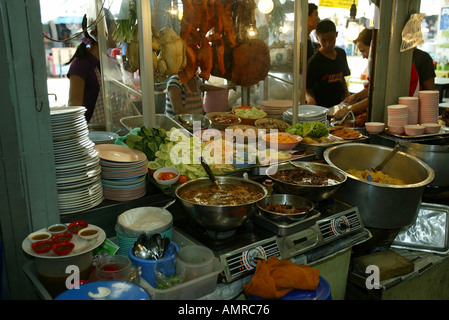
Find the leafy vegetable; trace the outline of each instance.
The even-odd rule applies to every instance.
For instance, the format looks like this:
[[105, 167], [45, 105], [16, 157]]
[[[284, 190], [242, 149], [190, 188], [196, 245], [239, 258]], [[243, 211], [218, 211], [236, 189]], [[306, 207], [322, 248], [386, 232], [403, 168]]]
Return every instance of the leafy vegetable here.
[[306, 137], [318, 138], [323, 137], [329, 135], [329, 130], [326, 125], [320, 122], [311, 122], [309, 123], [298, 123], [294, 126], [287, 128], [285, 132], [292, 134], [301, 135], [299, 136]]
[[153, 128], [149, 129], [144, 126], [142, 126], [139, 131], [135, 134], [128, 134], [126, 141], [126, 145], [131, 148], [141, 151], [146, 154], [149, 161], [154, 161], [157, 157], [157, 153], [159, 149], [165, 142], [166, 134], [166, 130], [161, 128]]
[[265, 112], [254, 107], [250, 108], [252, 109], [235, 109], [235, 113], [237, 116], [249, 119], [255, 119], [262, 118], [266, 116], [266, 112]]

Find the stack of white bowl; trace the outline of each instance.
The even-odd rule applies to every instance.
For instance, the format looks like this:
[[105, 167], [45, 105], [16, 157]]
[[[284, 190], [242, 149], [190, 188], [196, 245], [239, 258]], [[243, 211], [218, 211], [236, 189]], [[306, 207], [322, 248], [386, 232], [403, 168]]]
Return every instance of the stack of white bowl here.
[[428, 123], [438, 123], [439, 103], [439, 91], [429, 90], [419, 91], [419, 124]]
[[397, 104], [399, 105], [392, 105], [387, 107], [388, 113], [388, 130], [390, 133], [397, 134], [403, 134], [404, 132], [404, 126], [408, 124], [408, 109], [407, 105], [403, 105]]
[[413, 125], [418, 124], [419, 116], [419, 98], [417, 97], [411, 97], [405, 96], [407, 97], [399, 97], [399, 105], [406, 105], [408, 109], [408, 124], [412, 124]]
[[94, 148], [94, 143], [89, 139], [87, 123], [84, 114], [86, 110], [83, 106], [66, 107], [50, 107], [53, 144], [55, 163], [59, 210], [61, 215], [70, 214], [86, 210], [96, 206], [103, 201], [103, 191], [101, 181], [101, 169], [98, 153]]
[[275, 115], [273, 116], [281, 115], [293, 106], [293, 101], [291, 100], [266, 100], [260, 102], [260, 109], [264, 110], [268, 115]]
[[[329, 109], [324, 107], [313, 105], [299, 105], [298, 108], [298, 123], [317, 122], [326, 122], [327, 118], [327, 114]], [[289, 108], [288, 110], [283, 113], [283, 121], [291, 124], [293, 119], [293, 108]]]
[[147, 165], [148, 161], [146, 155], [142, 152], [138, 150], [132, 149], [126, 146], [111, 144], [101, 144], [94, 147], [99, 153], [101, 169], [101, 182], [103, 187], [103, 191], [105, 199], [117, 201], [127, 201], [137, 199], [143, 197], [146, 193], [146, 175], [148, 171]]

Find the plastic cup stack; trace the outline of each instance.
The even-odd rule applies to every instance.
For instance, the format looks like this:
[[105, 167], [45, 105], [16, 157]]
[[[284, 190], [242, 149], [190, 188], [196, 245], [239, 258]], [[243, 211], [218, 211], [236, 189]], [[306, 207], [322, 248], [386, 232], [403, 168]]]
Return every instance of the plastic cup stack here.
[[406, 96], [408, 97], [399, 97], [399, 105], [406, 105], [408, 109], [408, 124], [418, 124], [419, 114], [419, 98], [417, 97], [410, 97]]
[[439, 91], [433, 90], [424, 90], [419, 92], [419, 123], [438, 123], [439, 101]]

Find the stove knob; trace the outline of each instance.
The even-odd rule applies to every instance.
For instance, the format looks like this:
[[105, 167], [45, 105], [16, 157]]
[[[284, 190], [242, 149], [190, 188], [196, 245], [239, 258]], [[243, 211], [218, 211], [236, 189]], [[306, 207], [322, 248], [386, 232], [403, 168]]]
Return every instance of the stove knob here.
[[264, 257], [264, 253], [262, 249], [260, 248], [253, 248], [247, 252], [247, 261], [249, 265], [255, 268], [257, 265], [257, 261], [262, 259], [263, 261]]
[[335, 220], [335, 228], [337, 232], [341, 234], [346, 232], [349, 231], [350, 227], [349, 223], [345, 217], [340, 217]]

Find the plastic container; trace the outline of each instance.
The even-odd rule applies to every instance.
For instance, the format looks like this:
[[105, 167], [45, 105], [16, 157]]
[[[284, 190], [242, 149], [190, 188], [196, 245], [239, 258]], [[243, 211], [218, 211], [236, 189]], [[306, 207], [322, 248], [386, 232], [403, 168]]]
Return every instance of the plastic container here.
[[132, 247], [129, 251], [129, 256], [134, 266], [141, 268], [141, 277], [147, 281], [150, 285], [154, 287], [156, 286], [155, 267], [166, 276], [176, 275], [176, 258], [179, 248], [177, 244], [172, 241], [166, 250], [162, 259], [154, 260], [146, 260], [135, 257], [132, 251]]
[[71, 257], [51, 258], [41, 258], [35, 257], [35, 264], [38, 277], [41, 283], [47, 290], [50, 295], [54, 297], [68, 289], [66, 285], [66, 279], [73, 273], [67, 273], [67, 266], [74, 266], [78, 267], [80, 274], [79, 280], [88, 280], [92, 265], [92, 261], [93, 255], [91, 251], [85, 253]]
[[141, 281], [140, 285], [145, 288], [148, 293], [149, 293], [152, 300], [191, 300], [200, 298], [213, 292], [216, 288], [218, 276], [224, 269], [222, 264], [215, 257], [213, 260], [213, 271], [198, 278], [183, 283], [167, 289], [157, 289], [149, 284]]
[[205, 94], [203, 106], [203, 109], [206, 113], [211, 112], [224, 112], [228, 110], [228, 98], [229, 90], [227, 89], [223, 89], [225, 90], [207, 91]]
[[183, 247], [179, 250], [178, 261], [179, 265], [184, 269], [185, 281], [189, 281], [202, 276], [209, 273], [213, 271], [213, 263], [214, 255], [212, 251], [208, 248], [204, 246], [188, 245]]

